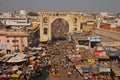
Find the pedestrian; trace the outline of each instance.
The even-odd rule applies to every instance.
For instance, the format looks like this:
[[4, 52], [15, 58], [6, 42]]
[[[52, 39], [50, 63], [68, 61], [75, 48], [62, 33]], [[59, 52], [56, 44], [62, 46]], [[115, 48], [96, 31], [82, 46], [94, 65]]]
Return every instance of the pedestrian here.
[[27, 80], [27, 76], [25, 72], [24, 75], [24, 80]]
[[68, 77], [71, 77], [71, 72], [69, 70], [68, 75]]
[[72, 66], [71, 70], [71, 74], [73, 74], [74, 68]]
[[63, 67], [66, 71], [66, 64], [64, 64]]
[[33, 72], [31, 70], [30, 76], [30, 80], [34, 80]]
[[79, 74], [78, 70], [76, 73], [76, 78], [78, 78]]

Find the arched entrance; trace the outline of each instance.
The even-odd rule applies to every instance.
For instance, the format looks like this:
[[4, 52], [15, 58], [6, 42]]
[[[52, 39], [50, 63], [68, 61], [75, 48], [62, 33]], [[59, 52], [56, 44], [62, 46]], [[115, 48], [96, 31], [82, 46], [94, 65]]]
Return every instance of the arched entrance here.
[[65, 40], [67, 38], [67, 34], [69, 31], [69, 26], [68, 22], [61, 18], [58, 18], [52, 22], [51, 27], [51, 32], [52, 40]]

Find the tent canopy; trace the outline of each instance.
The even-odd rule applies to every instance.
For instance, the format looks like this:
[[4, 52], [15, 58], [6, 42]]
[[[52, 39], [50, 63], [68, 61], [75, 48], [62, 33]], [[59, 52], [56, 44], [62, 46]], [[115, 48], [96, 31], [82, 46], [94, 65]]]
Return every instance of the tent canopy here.
[[8, 62], [12, 62], [10, 63], [15, 62], [21, 62], [27, 60], [23, 58], [27, 55], [20, 53], [18, 53], [16, 54], [7, 61]]

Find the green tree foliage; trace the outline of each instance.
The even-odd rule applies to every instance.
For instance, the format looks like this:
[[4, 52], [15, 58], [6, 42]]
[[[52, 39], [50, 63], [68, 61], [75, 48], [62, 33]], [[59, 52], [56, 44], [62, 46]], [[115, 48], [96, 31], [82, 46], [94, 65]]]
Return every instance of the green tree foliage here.
[[33, 16], [39, 16], [37, 12], [28, 12], [28, 14], [26, 15]]

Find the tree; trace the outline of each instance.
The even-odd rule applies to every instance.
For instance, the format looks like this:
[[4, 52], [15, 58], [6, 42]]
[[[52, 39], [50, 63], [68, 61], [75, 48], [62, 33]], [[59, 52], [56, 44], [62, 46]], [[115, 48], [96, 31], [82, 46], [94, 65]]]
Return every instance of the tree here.
[[37, 12], [28, 12], [27, 15], [32, 16], [39, 16]]

